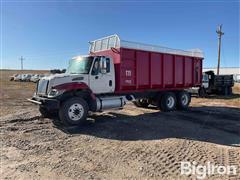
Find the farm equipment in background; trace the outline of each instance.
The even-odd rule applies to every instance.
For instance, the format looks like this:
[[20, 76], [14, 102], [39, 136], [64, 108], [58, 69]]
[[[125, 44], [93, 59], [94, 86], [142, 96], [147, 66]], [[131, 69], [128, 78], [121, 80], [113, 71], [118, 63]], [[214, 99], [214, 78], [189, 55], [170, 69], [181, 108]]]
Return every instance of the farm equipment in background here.
[[200, 97], [204, 97], [204, 96], [213, 94], [222, 95], [231, 95], [232, 93], [232, 87], [234, 86], [234, 82], [233, 75], [215, 75], [213, 71], [208, 71], [203, 73], [202, 85], [203, 86], [199, 88], [198, 93]]
[[38, 74], [36, 74], [32, 76], [30, 80], [30, 81], [35, 83], [39, 81], [39, 79], [43, 78], [44, 77], [48, 75]]
[[18, 75], [19, 74], [13, 74], [13, 75], [9, 77], [10, 82], [11, 81], [14, 81], [15, 79]]
[[59, 69], [54, 69], [50, 70], [50, 73], [53, 74], [61, 74], [66, 72], [66, 69], [61, 69], [63, 70]]

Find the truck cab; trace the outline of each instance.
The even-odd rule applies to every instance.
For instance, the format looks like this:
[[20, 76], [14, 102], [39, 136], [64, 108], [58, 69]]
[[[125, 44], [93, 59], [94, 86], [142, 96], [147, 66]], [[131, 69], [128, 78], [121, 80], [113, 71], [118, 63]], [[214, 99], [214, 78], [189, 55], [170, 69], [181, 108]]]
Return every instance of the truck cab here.
[[73, 77], [72, 81], [85, 83], [92, 91], [94, 94], [98, 94], [109, 93], [114, 92], [115, 86], [115, 74], [113, 62], [111, 58], [102, 56], [79, 56], [70, 60], [68, 70], [67, 68], [66, 74], [68, 74]]
[[205, 73], [203, 73], [202, 78], [202, 85], [206, 90], [209, 86], [209, 75]]
[[[53, 113], [52, 112], [59, 111], [59, 115], [61, 119], [65, 119], [67, 123], [74, 124], [80, 122], [76, 120], [86, 119], [87, 111], [102, 111], [103, 109], [114, 108], [121, 108], [126, 104], [125, 99], [121, 96], [109, 96], [109, 94], [113, 94], [115, 89], [115, 73], [114, 64], [112, 58], [105, 56], [96, 56], [89, 55], [85, 56], [78, 56], [71, 59], [67, 68], [66, 73], [60, 74], [56, 74], [46, 77], [41, 78], [37, 83], [37, 87], [32, 99], [27, 99], [35, 104], [39, 104], [39, 109], [41, 114], [46, 117]], [[71, 106], [66, 108], [65, 106], [65, 102], [71, 102]], [[73, 103], [76, 101], [82, 101], [82, 103]], [[80, 108], [83, 111], [80, 114]]]
[[60, 74], [56, 74], [46, 77], [41, 78], [38, 83], [37, 88], [35, 95], [40, 97], [53, 98], [61, 95], [67, 91], [76, 90], [74, 89], [81, 88], [88, 89], [94, 94], [102, 94], [114, 92], [115, 86], [115, 75], [114, 66], [111, 58], [102, 56], [78, 56], [73, 58], [69, 61], [69, 65], [67, 69], [66, 73]]

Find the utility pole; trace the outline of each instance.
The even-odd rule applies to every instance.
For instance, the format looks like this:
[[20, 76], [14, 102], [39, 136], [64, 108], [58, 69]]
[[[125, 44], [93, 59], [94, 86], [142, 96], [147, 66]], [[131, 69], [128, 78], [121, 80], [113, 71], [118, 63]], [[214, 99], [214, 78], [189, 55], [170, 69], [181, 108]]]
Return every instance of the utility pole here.
[[218, 62], [217, 71], [217, 75], [219, 75], [220, 64], [220, 60], [221, 46], [221, 38], [223, 34], [224, 36], [224, 33], [222, 31], [222, 25], [223, 24], [219, 25], [217, 30], [216, 31], [217, 35], [218, 33]]
[[23, 56], [20, 57], [21, 65], [21, 70], [23, 70], [23, 60], [25, 60], [23, 57]]

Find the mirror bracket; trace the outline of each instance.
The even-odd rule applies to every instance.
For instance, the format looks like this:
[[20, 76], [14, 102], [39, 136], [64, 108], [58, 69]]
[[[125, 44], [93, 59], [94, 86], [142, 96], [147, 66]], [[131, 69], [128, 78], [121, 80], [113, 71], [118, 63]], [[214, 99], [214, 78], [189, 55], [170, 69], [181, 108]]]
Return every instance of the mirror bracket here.
[[103, 57], [101, 59], [101, 64], [100, 69], [101, 67], [101, 72], [102, 74], [106, 74], [107, 70], [107, 64], [106, 59], [107, 58]]

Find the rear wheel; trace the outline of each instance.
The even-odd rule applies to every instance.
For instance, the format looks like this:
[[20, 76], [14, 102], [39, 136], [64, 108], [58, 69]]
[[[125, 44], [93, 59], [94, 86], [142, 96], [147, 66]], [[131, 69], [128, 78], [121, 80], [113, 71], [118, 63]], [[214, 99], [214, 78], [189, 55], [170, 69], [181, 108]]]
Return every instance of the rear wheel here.
[[232, 87], [224, 87], [222, 91], [222, 95], [226, 96], [231, 95], [232, 95]]
[[150, 105], [149, 104], [147, 99], [138, 99], [133, 103], [138, 107], [142, 107], [146, 108]]
[[177, 108], [183, 110], [187, 109], [191, 101], [191, 97], [190, 93], [189, 93], [185, 91], [182, 91], [178, 93], [177, 96]]
[[202, 87], [200, 87], [198, 91], [199, 98], [200, 97], [206, 97], [206, 90]]
[[60, 108], [59, 113], [59, 117], [62, 122], [66, 125], [78, 125], [83, 124], [86, 120], [89, 108], [87, 103], [84, 99], [77, 97], [73, 97], [63, 102]]
[[169, 93], [171, 92], [164, 94], [161, 98], [159, 104], [159, 108], [163, 111], [171, 111], [175, 110], [176, 106], [176, 97], [174, 93]]
[[229, 87], [228, 90], [228, 95], [232, 95], [233, 94], [232, 91], [232, 87]]

